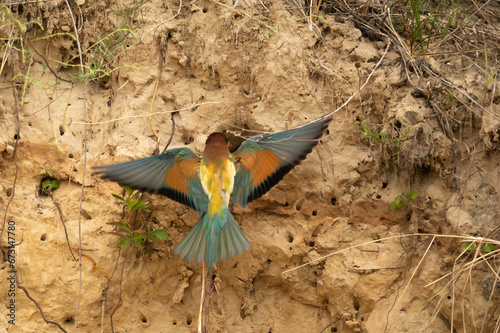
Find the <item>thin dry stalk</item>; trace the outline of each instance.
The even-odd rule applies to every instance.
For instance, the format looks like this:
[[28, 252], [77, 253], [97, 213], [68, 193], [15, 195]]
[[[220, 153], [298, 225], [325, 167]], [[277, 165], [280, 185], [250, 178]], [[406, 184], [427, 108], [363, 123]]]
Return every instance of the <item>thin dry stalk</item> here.
[[[112, 279], [117, 269], [121, 253], [122, 248], [120, 247], [119, 249], [114, 268], [108, 280], [108, 282], [106, 286], [103, 291], [103, 301], [101, 319], [101, 330], [103, 333], [104, 329], [104, 316], [105, 306], [107, 299], [107, 291], [108, 291], [111, 284]], [[123, 220], [123, 215], [122, 218]]]
[[121, 298], [123, 290], [122, 288], [123, 280], [124, 269], [130, 248], [132, 246], [132, 242], [127, 248], [127, 250], [124, 256], [121, 272], [120, 276], [119, 287], [119, 294], [118, 301], [115, 307], [111, 313], [110, 316], [111, 331], [114, 333], [113, 318], [113, 316], [121, 304], [122, 302], [122, 298]]
[[158, 69], [158, 74], [153, 95], [150, 106], [149, 115], [149, 125], [151, 130], [157, 139], [156, 143], [156, 147], [154, 152], [153, 155], [155, 155], [159, 153], [159, 144], [161, 139], [159, 135], [155, 129], [152, 123], [152, 112], [155, 99], [157, 95], [158, 86], [161, 81], [163, 68], [163, 61], [164, 53], [162, 49], [160, 41], [162, 40], [159, 37], [158, 39], [159, 60]]
[[[469, 290], [472, 294], [472, 274], [471, 270], [475, 267], [483, 260], [488, 265], [495, 276], [495, 282], [499, 279], [499, 275], [488, 262], [488, 259], [493, 259], [498, 255], [492, 252], [500, 252], [499, 250], [488, 253], [485, 257], [480, 251], [482, 244], [482, 237], [473, 241], [470, 245], [478, 243], [474, 256], [471, 262], [464, 263], [470, 255], [469, 252], [459, 265], [458, 262], [463, 255], [469, 251], [463, 251], [456, 259], [452, 271], [444, 276], [426, 285], [426, 287], [436, 283], [451, 275], [450, 279], [440, 291], [431, 297], [427, 302], [429, 302], [439, 294], [442, 294], [433, 312], [429, 325], [432, 323], [439, 313], [439, 311], [444, 302], [445, 293], [442, 293], [443, 290], [447, 290], [451, 286], [452, 291], [451, 294], [451, 319], [450, 317], [451, 329], [453, 330], [456, 296], [455, 287], [458, 280], [464, 272], [468, 271], [465, 282], [460, 294], [465, 295], [467, 284], [469, 281]], [[462, 295], [461, 301], [462, 319], [464, 328], [466, 327], [465, 316], [466, 312], [465, 307], [465, 299]], [[474, 308], [470, 306], [471, 312], [471, 321], [476, 331], [476, 328], [474, 318]], [[482, 326], [485, 327], [485, 321], [483, 321]], [[500, 242], [496, 242], [496, 244], [500, 244]]]
[[202, 274], [201, 272], [202, 278], [202, 284], [201, 295], [199, 312], [198, 321], [198, 333], [202, 333], [202, 318], [203, 306], [203, 302], [205, 294], [205, 265], [203, 260], [202, 262]]
[[197, 0], [192, 1], [184, 5], [182, 0], [179, 0], [179, 5], [178, 12], [173, 16], [168, 19], [161, 22], [154, 26], [144, 34], [142, 35], [140, 39], [133, 44], [128, 47], [124, 50], [119, 53], [114, 57], [110, 60], [110, 62], [114, 61], [117, 57], [121, 56], [125, 52], [131, 48], [142, 42], [143, 39], [152, 32], [154, 31], [160, 26], [172, 20], [178, 16], [180, 15], [181, 10], [183, 6], [187, 6], [196, 2]]
[[[76, 310], [75, 319], [75, 333], [77, 332], [78, 322], [78, 318], [81, 298], [82, 282], [83, 277], [82, 264], [82, 236], [81, 225], [82, 209], [86, 170], [87, 158], [87, 113], [86, 90], [86, 85], [84, 82], [83, 87], [83, 97], [84, 127], [84, 138], [83, 151], [84, 161], [82, 179], [81, 184], [81, 190], [79, 202], [78, 228], [79, 248], [79, 286], [77, 306]], [[65, 1], [68, 8], [72, 21], [77, 42], [80, 64], [80, 69], [83, 76], [84, 73], [84, 68], [83, 64], [82, 51], [77, 27], [74, 18], [73, 13], [69, 4], [68, 0]]]
[[204, 329], [205, 333], [208, 333], [209, 325], [209, 316], [210, 302], [210, 298], [213, 291], [213, 280], [211, 276], [208, 276], [207, 281], [208, 279], [208, 286], [206, 291], [205, 302], [205, 325]]
[[308, 52], [303, 48], [294, 43], [294, 42], [279, 32], [276, 28], [269, 25], [263, 19], [270, 19], [260, 14], [258, 18], [251, 14], [232, 7], [223, 3], [212, 0], [214, 4], [236, 12], [241, 15], [245, 16], [252, 20], [257, 21], [257, 23], [270, 30], [284, 40], [290, 45], [297, 49], [302, 53], [308, 57], [311, 61], [326, 70], [326, 71], [340, 80], [347, 83], [347, 81], [343, 77], [336, 73], [315, 56]]
[[13, 43], [14, 43], [14, 39], [12, 37], [13, 28], [9, 25], [8, 41], [6, 46], [5, 47], [4, 54], [2, 59], [2, 63], [0, 67], [0, 75], [2, 74], [4, 67], [7, 62], [8, 58], [9, 58]]
[[[457, 269], [453, 268], [452, 272], [446, 274], [438, 279], [435, 280], [427, 284], [425, 287], [427, 287], [440, 281], [451, 275], [455, 272], [461, 273], [467, 270], [472, 266], [474, 266], [478, 264], [479, 259], [477, 259], [470, 262], [469, 262]], [[500, 253], [500, 249], [498, 249], [487, 254], [489, 258], [490, 257], [499, 253]], [[494, 243], [500, 245], [499, 241], [490, 241], [487, 243]], [[486, 256], [482, 256], [481, 260], [485, 260], [482, 258], [486, 258]], [[459, 256], [456, 260], [458, 260]]]
[[68, 236], [67, 229], [65, 224], [63, 215], [62, 210], [59, 203], [55, 200], [52, 193], [50, 192], [48, 193], [52, 200], [54, 204], [58, 210], [60, 218], [61, 221], [63, 226], [66, 239], [69, 250], [75, 262], [78, 261], [73, 253], [72, 248], [71, 248]]
[[12, 191], [11, 195], [5, 209], [3, 220], [2, 229], [0, 233], [0, 248], [2, 251], [2, 261], [7, 260], [7, 254], [5, 249], [2, 243], [3, 234], [6, 227], [7, 215], [9, 207], [14, 198], [19, 168], [16, 161], [17, 152], [18, 148], [18, 144], [20, 136], [19, 115], [18, 97], [16, 92], [15, 85], [14, 81], [12, 81], [12, 89], [15, 105], [16, 132], [15, 139], [15, 143], [13, 151], [13, 155], [12, 159], [15, 167], [15, 173], [13, 182]]
[[54, 321], [50, 320], [46, 318], [44, 313], [37, 301], [31, 296], [26, 288], [19, 283], [17, 272], [16, 273], [16, 283], [17, 289], [23, 290], [28, 299], [32, 301], [38, 309], [41, 315], [43, 320], [48, 324], [52, 324], [57, 326], [61, 331], [67, 333], [67, 331], [58, 323]]
[[168, 142], [167, 143], [167, 144], [163, 150], [164, 151], [166, 151], [171, 143], [172, 142], [175, 131], [175, 125], [174, 113], [171, 113], [172, 129], [170, 137]]
[[[468, 235], [450, 235], [452, 234], [444, 235], [437, 234], [417, 233], [411, 233], [413, 234], [396, 235], [365, 242], [355, 245], [339, 250], [333, 252], [323, 256], [310, 261], [306, 263], [290, 269], [283, 271], [282, 274], [285, 274], [294, 271], [303, 267], [315, 264], [328, 258], [334, 255], [371, 244], [378, 243], [382, 241], [389, 240], [397, 238], [405, 238], [410, 237], [423, 236], [427, 237], [431, 236], [439, 238], [444, 238], [461, 239], [467, 242], [482, 241], [489, 243], [496, 244], [500, 245], [500, 242], [496, 240], [487, 238], [470, 236]], [[488, 253], [489, 255], [500, 252], [500, 249]], [[437, 280], [425, 286], [431, 285], [439, 280]]]
[[339, 111], [347, 105], [348, 105], [351, 100], [359, 93], [363, 90], [370, 80], [370, 79], [385, 57], [391, 44], [391, 42], [389, 41], [385, 50], [383, 54], [368, 76], [366, 80], [362, 86], [352, 95], [347, 99], [347, 101], [338, 108], [335, 110], [321, 117], [322, 118], [328, 117], [334, 114]]
[[198, 108], [199, 106], [211, 104], [217, 104], [226, 103], [222, 101], [216, 101], [214, 102], [193, 103], [191, 106], [181, 109], [164, 111], [154, 112], [150, 114], [139, 115], [127, 116], [100, 122], [86, 122], [88, 123], [82, 122], [74, 122], [71, 124], [86, 125], [100, 125], [132, 118], [147, 118], [153, 115], [157, 115], [169, 113], [173, 113], [187, 111], [192, 111]]
[[[484, 254], [481, 253], [470, 262], [464, 263], [466, 258], [471, 254], [465, 254], [467, 251], [462, 252], [455, 260], [456, 263], [452, 271], [439, 278], [427, 284], [425, 287], [432, 285], [451, 275], [451, 279], [436, 293], [432, 297], [426, 301], [426, 304], [438, 295], [441, 296], [430, 320], [429, 326], [437, 316], [442, 305], [445, 295], [441, 292], [451, 286], [453, 295], [452, 302], [453, 307], [455, 300], [454, 291], [455, 283], [462, 273], [467, 271], [484, 261], [493, 273], [495, 277], [495, 286], [497, 281], [500, 280], [500, 267], [496, 270], [489, 264], [488, 259], [496, 258], [500, 252], [500, 249]], [[450, 238], [461, 239], [465, 242], [479, 243], [480, 244], [486, 243], [493, 244], [500, 246], [500, 241], [488, 238], [477, 237], [462, 235], [447, 235], [429, 234], [416, 233], [412, 234], [400, 235], [387, 237], [354, 245], [344, 249], [338, 250], [299, 266], [283, 271], [282, 274], [285, 274], [306, 266], [315, 264], [326, 259], [331, 256], [345, 252], [349, 250], [365, 246], [371, 244], [396, 238], [402, 238], [420, 236], [432, 236], [432, 239], [424, 254], [419, 262], [399, 299], [397, 305], [399, 303], [421, 264], [429, 251], [431, 246], [436, 238]], [[462, 262], [458, 265], [458, 260], [463, 256], [466, 256]], [[500, 320], [499, 318], [496, 325], [496, 331], [499, 331], [498, 327]], [[453, 318], [449, 321], [453, 324]], [[487, 325], [483, 320], [483, 326]], [[493, 295], [493, 289], [490, 294]], [[454, 307], [451, 312], [453, 314]]]
[[436, 236], [434, 236], [431, 240], [427, 248], [419, 262], [416, 267], [404, 289], [400, 296], [398, 301], [397, 301], [395, 306], [397, 307], [405, 294], [406, 291], [414, 277], [423, 261], [428, 253], [431, 247], [434, 243]]

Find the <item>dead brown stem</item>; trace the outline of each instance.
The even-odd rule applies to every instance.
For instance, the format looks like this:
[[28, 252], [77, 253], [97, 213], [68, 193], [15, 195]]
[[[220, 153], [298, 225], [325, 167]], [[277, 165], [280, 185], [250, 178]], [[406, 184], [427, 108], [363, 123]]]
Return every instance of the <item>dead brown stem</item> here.
[[119, 296], [118, 301], [115, 307], [110, 315], [111, 327], [111, 329], [112, 333], [114, 333], [113, 318], [113, 316], [116, 311], [121, 304], [122, 302], [121, 296], [122, 294], [122, 284], [123, 280], [124, 268], [126, 261], [131, 245], [127, 247], [127, 250], [124, 256], [120, 277], [120, 281], [119, 285], [120, 287], [119, 292]]
[[[12, 89], [14, 98], [15, 106], [15, 113], [16, 127], [15, 142], [12, 159], [15, 166], [15, 172], [12, 190], [11, 196], [5, 208], [4, 217], [3, 219], [2, 230], [0, 233], [0, 248], [2, 251], [2, 261], [7, 260], [7, 255], [5, 250], [2, 244], [2, 238], [5, 228], [8, 210], [11, 203], [15, 195], [15, 189], [17, 181], [18, 171], [18, 166], [16, 162], [16, 158], [19, 140], [20, 136], [19, 115], [18, 97], [16, 93], [15, 84], [12, 80]], [[11, 74], [14, 76], [14, 73]]]
[[61, 221], [63, 226], [66, 239], [68, 247], [73, 258], [76, 263], [77, 260], [74, 254], [73, 253], [72, 248], [71, 248], [68, 236], [67, 229], [65, 225], [64, 219], [63, 217], [62, 210], [59, 203], [55, 200], [52, 193], [50, 192], [48, 193], [52, 200], [58, 210], [60, 218]]
[[23, 291], [27, 297], [29, 299], [33, 302], [38, 309], [43, 319], [47, 324], [51, 324], [55, 325], [62, 331], [66, 333], [68, 332], [58, 323], [54, 321], [46, 319], [46, 318], [43, 311], [40, 306], [36, 300], [32, 298], [27, 289], [19, 283], [17, 272], [15, 272], [17, 289], [19, 289], [23, 290]]
[[209, 276], [207, 280], [208, 280], [208, 287], [206, 292], [205, 303], [205, 323], [204, 332], [207, 333], [208, 333], [209, 323], [209, 311], [210, 301], [210, 297], [213, 291], [213, 281], [212, 276]]
[[164, 149], [164, 151], [167, 150], [172, 141], [174, 135], [175, 129], [175, 124], [174, 113], [171, 114], [172, 125], [172, 129], [170, 137], [168, 142]]
[[[80, 197], [79, 202], [78, 224], [79, 264], [79, 282], [77, 306], [76, 310], [75, 319], [75, 333], [76, 333], [78, 326], [78, 317], [81, 299], [82, 283], [83, 274], [82, 269], [82, 234], [81, 223], [83, 199], [86, 172], [87, 158], [87, 110], [86, 89], [86, 85], [84, 82], [83, 87], [83, 99], [84, 127], [84, 131], [83, 154], [84, 162], [82, 176]], [[69, 4], [68, 0], [65, 1], [68, 8], [72, 21], [76, 39], [77, 43], [80, 63], [80, 68], [82, 76], [85, 72], [83, 64], [82, 50], [78, 32], [72, 10]]]

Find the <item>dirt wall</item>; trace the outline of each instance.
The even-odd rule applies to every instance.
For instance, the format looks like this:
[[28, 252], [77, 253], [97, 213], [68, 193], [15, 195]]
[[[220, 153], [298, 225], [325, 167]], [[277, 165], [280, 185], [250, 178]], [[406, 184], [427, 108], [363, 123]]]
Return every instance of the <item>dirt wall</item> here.
[[[449, 332], [452, 325], [457, 332], [471, 331], [484, 325], [491, 333], [499, 316], [497, 280], [491, 270], [498, 270], [498, 259], [467, 266], [477, 252], [462, 263], [460, 238], [423, 235], [472, 235], [499, 239], [491, 230], [498, 226], [500, 178], [498, 142], [499, 127], [497, 90], [484, 87], [489, 75], [468, 64], [466, 57], [426, 59], [445, 78], [454, 75], [454, 83], [485, 104], [492, 116], [456, 92], [455, 108], [443, 118], [433, 100], [414, 87], [440, 84], [438, 79], [419, 77], [415, 70], [408, 81], [399, 49], [382, 37], [372, 38], [356, 22], [338, 14], [323, 12], [314, 29], [291, 10], [287, 2], [264, 2], [269, 12], [257, 1], [243, 1], [235, 10], [230, 2], [203, 1], [184, 3], [152, 0], [147, 2], [135, 35], [127, 34], [126, 44], [109, 63], [113, 66], [110, 74], [84, 84], [73, 85], [60, 79], [78, 76], [77, 43], [68, 37], [33, 40], [33, 63], [23, 63], [19, 52], [10, 52], [0, 79], [0, 209], [8, 221], [15, 221], [16, 263], [20, 282], [44, 312], [46, 318], [60, 324], [67, 331], [73, 330], [80, 286], [78, 330], [86, 332], [111, 332], [110, 315], [119, 304], [113, 316], [114, 332], [197, 332], [201, 290], [201, 265], [179, 259], [172, 251], [199, 218], [196, 212], [161, 196], [144, 195], [152, 210], [141, 218], [153, 229], [165, 228], [170, 240], [133, 248], [119, 248], [111, 223], [121, 220], [122, 206], [110, 193], [121, 194], [119, 185], [92, 176], [89, 167], [151, 156], [157, 143], [151, 127], [161, 135], [160, 150], [173, 135], [169, 148], [186, 146], [200, 154], [209, 133], [224, 130], [233, 146], [255, 133], [279, 131], [300, 125], [337, 109], [354, 95], [348, 104], [335, 113], [327, 133], [313, 152], [269, 193], [243, 208], [233, 207], [234, 216], [253, 246], [248, 252], [219, 264], [213, 275], [215, 289], [210, 298], [208, 332]], [[71, 3], [80, 31], [82, 49], [87, 50], [102, 37], [115, 31], [120, 18], [114, 9], [119, 3], [79, 1], [81, 12]], [[9, 325], [7, 316], [0, 316], [0, 325], [10, 332], [55, 332], [61, 329], [44, 322], [39, 310], [21, 289], [16, 291], [16, 325]], [[44, 23], [48, 33], [29, 27], [27, 33], [43, 35], [74, 30], [65, 1], [40, 2], [30, 17]], [[374, 143], [356, 129], [365, 121], [399, 139], [406, 130], [410, 131], [399, 147]], [[49, 169], [61, 184], [50, 196], [40, 192], [41, 181], [46, 178]], [[78, 258], [78, 233], [81, 225], [82, 274], [68, 247], [61, 217], [65, 224], [71, 249]], [[22, 77], [12, 78], [27, 69], [33, 81], [24, 92]], [[9, 303], [8, 284], [0, 283], [0, 303]], [[289, 273], [284, 271], [329, 254], [333, 255]], [[1, 263], [0, 280], [10, 277], [8, 262]], [[412, 205], [403, 196], [411, 191], [419, 191]], [[405, 201], [401, 208], [389, 208], [399, 195]], [[97, 55], [89, 51], [84, 57], [90, 64]], [[456, 129], [445, 122], [459, 119]], [[84, 127], [84, 102], [89, 124]], [[5, 231], [2, 244], [9, 245]], [[393, 163], [397, 152], [400, 164]]]

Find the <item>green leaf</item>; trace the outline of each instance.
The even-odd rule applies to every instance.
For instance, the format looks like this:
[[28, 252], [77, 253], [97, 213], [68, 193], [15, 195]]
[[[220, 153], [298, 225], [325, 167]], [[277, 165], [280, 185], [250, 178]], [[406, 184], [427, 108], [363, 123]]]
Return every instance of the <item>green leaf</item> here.
[[59, 187], [60, 183], [57, 179], [46, 179], [42, 184], [43, 189], [47, 192], [49, 192], [53, 191]]
[[138, 191], [136, 192], [132, 195], [131, 200], [136, 200], [137, 198], [140, 194], [140, 192]]
[[133, 238], [134, 244], [135, 247], [139, 247], [145, 240], [146, 239], [143, 239], [142, 235], [141, 235], [137, 233], [134, 234], [134, 240]]
[[489, 253], [495, 250], [495, 245], [490, 243], [485, 244], [482, 248], [483, 252], [488, 253]]
[[53, 191], [58, 188], [59, 188], [60, 184], [59, 180], [55, 179], [51, 181], [51, 185], [52, 191]]
[[122, 247], [127, 245], [131, 242], [130, 241], [124, 238], [120, 237], [118, 241], [118, 246]]
[[461, 252], [469, 251], [470, 249], [470, 251], [474, 250], [475, 246], [475, 244], [473, 243], [467, 243], [463, 245], [460, 249]]
[[40, 175], [47, 174], [51, 177], [53, 177], [53, 173], [52, 170], [48, 169], [50, 170], [45, 169], [43, 166], [40, 166], [38, 170], [38, 172]]
[[487, 87], [489, 86], [493, 79], [495, 75], [496, 71], [495, 69], [492, 74], [490, 76], [487, 81]]
[[393, 163], [395, 163], [397, 165], [401, 164], [400, 163], [399, 152], [396, 152], [393, 156]]
[[168, 236], [165, 230], [163, 229], [158, 229], [154, 231], [153, 230], [152, 235], [155, 237], [162, 240], [166, 241], [168, 240]]
[[112, 196], [116, 199], [123, 201], [124, 201], [126, 200], [122, 197], [116, 194], [112, 194]]
[[401, 195], [398, 195], [391, 204], [392, 209], [395, 209], [397, 206], [397, 208], [401, 208], [403, 205], [403, 203]]
[[415, 190], [411, 190], [408, 195], [409, 200], [410, 199], [414, 199], [418, 196], [419, 192]]
[[136, 202], [132, 203], [129, 207], [129, 209], [130, 213], [131, 213], [138, 209], [141, 203], [139, 202]]
[[129, 187], [127, 186], [123, 186], [123, 187], [125, 190], [128, 197], [129, 197], [133, 190]]
[[129, 232], [130, 232], [129, 228], [127, 223], [124, 223], [119, 226], [119, 227]]

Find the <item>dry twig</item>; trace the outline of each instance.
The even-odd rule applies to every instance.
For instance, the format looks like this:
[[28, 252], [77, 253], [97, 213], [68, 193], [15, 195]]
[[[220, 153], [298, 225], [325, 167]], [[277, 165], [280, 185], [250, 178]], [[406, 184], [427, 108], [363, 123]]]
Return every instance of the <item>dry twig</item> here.
[[[87, 112], [86, 89], [86, 85], [84, 81], [83, 88], [83, 97], [84, 127], [84, 138], [83, 151], [84, 161], [80, 196], [79, 203], [78, 226], [79, 250], [79, 286], [77, 306], [76, 310], [75, 319], [75, 333], [77, 332], [79, 311], [80, 305], [82, 285], [82, 274], [83, 276], [82, 267], [82, 234], [81, 227], [82, 207], [85, 181], [87, 158]], [[73, 13], [69, 4], [68, 0], [65, 0], [66, 4], [68, 8], [70, 14], [74, 29], [78, 48], [81, 74], [84, 75], [84, 70], [81, 45], [79, 38], [78, 30], [74, 18]]]
[[33, 302], [38, 309], [41, 315], [43, 320], [48, 324], [52, 324], [57, 326], [61, 331], [67, 333], [67, 331], [58, 323], [54, 321], [46, 319], [45, 315], [43, 311], [37, 301], [31, 296], [26, 288], [19, 283], [17, 272], [16, 273], [16, 284], [17, 288], [23, 290], [23, 291], [27, 297], [29, 299]]

